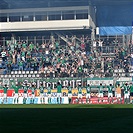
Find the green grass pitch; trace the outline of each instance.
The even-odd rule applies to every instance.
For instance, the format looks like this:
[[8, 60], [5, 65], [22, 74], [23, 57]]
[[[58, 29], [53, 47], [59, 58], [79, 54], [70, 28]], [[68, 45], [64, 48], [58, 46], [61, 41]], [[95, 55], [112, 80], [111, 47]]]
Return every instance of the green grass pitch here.
[[0, 133], [13, 132], [17, 132], [17, 133], [21, 132], [26, 133], [26, 132], [39, 133], [43, 132], [46, 133], [95, 133], [93, 132], [100, 133], [116, 133], [114, 132], [121, 133], [133, 133], [133, 105], [114, 105], [89, 105], [78, 104], [74, 105], [0, 105]]

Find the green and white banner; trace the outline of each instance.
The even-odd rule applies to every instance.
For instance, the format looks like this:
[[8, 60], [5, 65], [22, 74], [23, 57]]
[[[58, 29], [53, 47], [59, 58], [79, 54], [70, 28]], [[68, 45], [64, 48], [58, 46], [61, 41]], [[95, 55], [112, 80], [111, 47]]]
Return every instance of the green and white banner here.
[[103, 86], [104, 85], [107, 85], [112, 84], [112, 86], [114, 82], [114, 78], [88, 78], [87, 80], [87, 84], [89, 84], [93, 86], [94, 85], [95, 86], [96, 85], [100, 85], [101, 82]]

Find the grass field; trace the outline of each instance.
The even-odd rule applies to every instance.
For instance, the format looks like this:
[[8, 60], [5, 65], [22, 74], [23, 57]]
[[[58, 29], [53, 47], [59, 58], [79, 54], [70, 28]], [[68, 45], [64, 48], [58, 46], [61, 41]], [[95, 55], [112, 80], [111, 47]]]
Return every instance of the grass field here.
[[133, 105], [0, 105], [0, 133], [11, 132], [21, 132], [26, 133], [24, 132], [41, 133], [41, 132], [48, 133], [92, 133], [96, 132], [103, 133], [116, 133], [114, 132], [121, 133], [127, 133], [125, 132], [132, 133], [133, 131]]

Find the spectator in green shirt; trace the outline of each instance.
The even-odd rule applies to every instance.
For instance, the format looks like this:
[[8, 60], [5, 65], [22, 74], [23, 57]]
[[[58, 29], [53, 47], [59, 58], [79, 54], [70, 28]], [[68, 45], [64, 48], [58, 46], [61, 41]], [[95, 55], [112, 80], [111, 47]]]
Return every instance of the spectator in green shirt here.
[[28, 45], [24, 42], [23, 41], [22, 47], [24, 50], [27, 46]]
[[20, 61], [19, 64], [19, 71], [23, 71], [23, 61]]
[[34, 44], [31, 42], [29, 46], [31, 52], [32, 52], [34, 48]]
[[82, 75], [83, 69], [81, 65], [79, 66], [78, 67], [78, 77], [82, 77]]

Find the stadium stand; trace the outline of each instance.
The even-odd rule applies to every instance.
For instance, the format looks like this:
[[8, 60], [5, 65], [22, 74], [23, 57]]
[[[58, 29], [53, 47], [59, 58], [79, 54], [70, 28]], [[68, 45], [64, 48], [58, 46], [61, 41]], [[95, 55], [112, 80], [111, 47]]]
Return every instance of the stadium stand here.
[[[35, 1], [19, 0], [19, 4], [17, 4], [11, 0], [6, 0], [8, 5], [0, 9], [0, 86], [0, 90], [1, 104], [11, 103], [16, 104], [16, 103], [25, 104], [62, 104], [60, 103], [66, 104], [71, 103], [75, 104], [80, 103], [104, 103], [102, 104], [117, 103], [121, 104], [133, 102], [132, 97], [129, 101], [129, 95], [132, 96], [133, 88], [132, 81], [133, 83], [133, 42], [131, 21], [131, 3], [126, 1], [121, 3], [117, 0], [112, 4], [111, 0], [104, 0], [100, 3], [96, 0], [77, 0], [73, 1], [69, 0], [57, 0]], [[72, 103], [68, 101], [72, 99]]]
[[[132, 77], [132, 54], [133, 50], [132, 46], [131, 29], [131, 4], [127, 1], [123, 1], [119, 6], [119, 1], [115, 1], [113, 4], [110, 0], [102, 2], [98, 2], [97, 0], [91, 1], [84, 0], [80, 6], [81, 1], [72, 2], [68, 0], [61, 3], [58, 1], [47, 1], [42, 4], [38, 2], [32, 1], [34, 3], [29, 5], [30, 2], [27, 2], [28, 9], [25, 5], [23, 1], [20, 1], [21, 4], [16, 4], [11, 2], [7, 0], [7, 2], [3, 1], [1, 2], [8, 4], [1, 9], [1, 14], [0, 21], [1, 25], [0, 48], [1, 59], [0, 64], [0, 74], [3, 76], [23, 75], [22, 76], [30, 74], [30, 76], [45, 77], [55, 78], [56, 77], [104, 77], [121, 76]], [[98, 35], [94, 30], [98, 27], [99, 29]], [[43, 32], [40, 35], [36, 36], [36, 33], [41, 31]], [[47, 32], [44, 32], [45, 30], [49, 32], [54, 35], [47, 35]], [[114, 15], [114, 19], [110, 20], [110, 16]], [[120, 17], [118, 14], [122, 11], [123, 13]], [[124, 16], [126, 13], [128, 17], [127, 17], [126, 21]], [[30, 35], [29, 31], [35, 31]], [[108, 14], [103, 12], [108, 10]], [[73, 33], [67, 34], [71, 32], [69, 30], [73, 31]], [[119, 12], [116, 14], [113, 12]], [[69, 32], [66, 34], [65, 32]], [[80, 34], [78, 33], [80, 30]]]
[[130, 71], [131, 73], [131, 54], [132, 50], [131, 46], [131, 42], [123, 46], [120, 41], [114, 38], [108, 39], [106, 38], [102, 39], [92, 40], [87, 36], [81, 35], [79, 38], [75, 35], [71, 36], [65, 35], [67, 36], [60, 35], [60, 39], [58, 39], [53, 36], [49, 38], [42, 43], [35, 43], [27, 41], [7, 41], [5, 46], [1, 45], [1, 60], [2, 60], [0, 64], [1, 74], [11, 74], [16, 72], [16, 74], [20, 74], [28, 72], [32, 74], [36, 73], [40, 74], [40, 76], [53, 78], [54, 77], [85, 77], [89, 76], [100, 77], [112, 77], [115, 73], [119, 75], [121, 71], [126, 73], [127, 77]]

